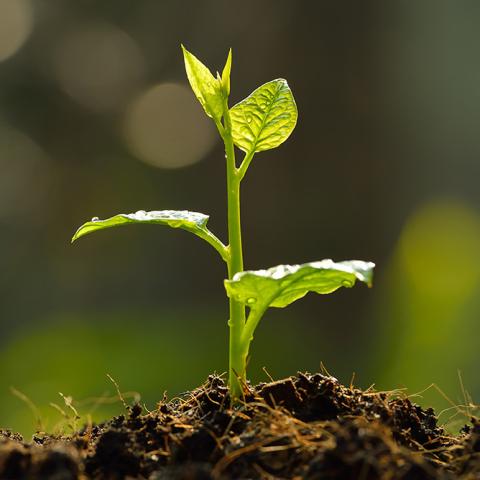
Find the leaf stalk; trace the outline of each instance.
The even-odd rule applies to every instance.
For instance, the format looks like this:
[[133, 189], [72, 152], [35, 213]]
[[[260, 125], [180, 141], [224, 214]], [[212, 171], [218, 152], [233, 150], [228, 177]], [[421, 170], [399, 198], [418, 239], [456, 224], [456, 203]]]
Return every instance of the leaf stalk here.
[[254, 148], [247, 153], [246, 154], [238, 170], [239, 178], [240, 176], [240, 181], [243, 179], [255, 153], [255, 152]]

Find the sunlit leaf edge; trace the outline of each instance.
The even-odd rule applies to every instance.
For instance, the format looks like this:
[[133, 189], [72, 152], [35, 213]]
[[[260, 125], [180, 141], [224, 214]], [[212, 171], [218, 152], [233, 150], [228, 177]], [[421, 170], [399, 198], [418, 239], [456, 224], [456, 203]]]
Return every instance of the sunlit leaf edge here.
[[99, 230], [131, 224], [153, 224], [166, 225], [175, 228], [179, 228], [190, 232], [201, 238], [215, 248], [224, 261], [228, 262], [228, 249], [206, 226], [210, 216], [197, 212], [193, 212], [185, 210], [165, 210], [145, 212], [143, 209], [135, 213], [127, 214], [119, 214], [104, 220], [94, 218], [90, 221], [85, 223], [77, 230], [72, 239], [72, 243], [81, 237]]
[[[276, 307], [282, 308], [311, 292], [323, 294], [330, 293], [342, 287], [352, 287], [357, 280], [371, 286], [373, 277], [374, 263], [355, 260], [340, 262], [335, 262], [329, 258], [324, 260], [297, 265], [280, 265], [264, 270], [246, 271], [237, 273], [232, 280], [225, 280], [225, 286], [228, 296], [232, 297], [248, 306], [261, 308]], [[341, 276], [336, 283], [332, 282], [321, 291], [313, 286], [303, 286], [299, 283], [310, 275], [318, 276], [321, 272], [330, 273], [337, 273]], [[260, 298], [263, 292], [268, 298]]]
[[201, 213], [184, 210], [179, 211], [175, 210], [164, 210], [147, 212], [143, 210], [136, 211], [138, 212], [127, 214], [118, 214], [109, 218], [102, 220], [94, 218], [90, 221], [83, 224], [76, 232], [72, 239], [74, 241], [83, 236], [103, 229], [120, 226], [128, 224], [142, 223], [159, 224], [167, 225], [173, 228], [179, 228], [196, 229], [205, 231], [209, 216]]

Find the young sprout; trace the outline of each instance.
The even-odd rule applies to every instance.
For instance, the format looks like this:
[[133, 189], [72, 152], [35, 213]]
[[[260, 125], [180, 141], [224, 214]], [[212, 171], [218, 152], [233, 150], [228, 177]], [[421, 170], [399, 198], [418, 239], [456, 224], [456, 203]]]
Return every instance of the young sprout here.
[[[263, 315], [269, 307], [282, 308], [311, 292], [322, 294], [330, 293], [341, 287], [352, 287], [357, 280], [371, 286], [374, 264], [370, 262], [350, 261], [336, 263], [331, 260], [324, 260], [298, 265], [280, 265], [266, 270], [244, 271], [240, 214], [240, 186], [255, 154], [278, 147], [290, 136], [296, 124], [298, 114], [295, 100], [285, 79], [277, 79], [266, 83], [258, 88], [246, 98], [229, 109], [228, 103], [232, 54], [230, 49], [222, 74], [213, 75], [208, 68], [182, 46], [187, 76], [193, 91], [206, 113], [214, 122], [225, 145], [228, 210], [228, 245], [223, 244], [207, 227], [208, 216], [197, 212], [168, 210], [120, 214], [104, 220], [95, 218], [81, 226], [74, 235], [72, 242], [85, 235], [102, 229], [130, 224], [158, 224], [186, 230], [208, 242], [218, 253], [227, 266], [228, 276], [224, 283], [229, 302], [229, 387], [232, 400], [241, 398], [246, 384], [246, 363], [255, 330]], [[244, 152], [243, 159], [237, 164], [235, 147]]]

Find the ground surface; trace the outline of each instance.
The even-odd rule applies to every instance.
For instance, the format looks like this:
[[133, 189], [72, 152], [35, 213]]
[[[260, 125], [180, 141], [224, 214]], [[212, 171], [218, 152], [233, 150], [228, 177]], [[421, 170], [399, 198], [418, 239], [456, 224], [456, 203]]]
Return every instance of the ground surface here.
[[62, 480], [95, 478], [104, 479], [197, 480], [220, 479], [350, 479], [354, 480], [397, 479], [411, 480], [430, 479], [480, 479], [480, 422], [474, 418], [459, 436], [447, 435], [438, 425], [433, 411], [414, 405], [407, 397], [344, 386], [332, 377], [319, 374], [299, 374], [288, 379], [251, 387], [243, 405], [235, 409], [230, 408], [227, 390], [221, 377], [212, 376], [199, 388], [179, 398], [161, 401], [155, 411], [145, 413], [139, 405], [128, 408], [128, 413], [101, 424], [88, 426], [69, 437], [35, 436], [32, 442], [24, 442], [22, 437], [0, 430], [0, 479], [45, 479]]

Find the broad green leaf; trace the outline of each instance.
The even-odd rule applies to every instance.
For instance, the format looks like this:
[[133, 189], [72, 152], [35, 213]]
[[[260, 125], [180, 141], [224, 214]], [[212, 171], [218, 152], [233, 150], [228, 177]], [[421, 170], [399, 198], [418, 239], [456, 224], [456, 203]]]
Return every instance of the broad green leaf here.
[[228, 296], [248, 306], [253, 309], [262, 311], [269, 307], [284, 307], [304, 296], [310, 291], [320, 294], [328, 294], [342, 287], [352, 287], [358, 279], [370, 286], [372, 281], [374, 264], [370, 262], [356, 261], [348, 261], [336, 263], [328, 259], [320, 261], [298, 265], [281, 265], [265, 270], [239, 272], [230, 280], [225, 280], [225, 286]]
[[230, 78], [232, 62], [232, 52], [231, 48], [230, 48], [224, 68], [222, 72], [221, 80], [222, 82], [222, 86], [227, 98], [229, 98], [228, 97], [230, 93]]
[[223, 103], [224, 99], [222, 89], [222, 81], [214, 77], [209, 69], [182, 45], [187, 76], [192, 89], [197, 98], [203, 107], [208, 116], [218, 121], [221, 119], [224, 110]]
[[291, 91], [285, 79], [276, 79], [265, 84], [258, 88], [249, 96], [230, 109], [230, 114], [232, 122], [232, 133], [235, 145], [246, 152], [257, 152], [272, 149], [278, 146], [288, 138], [296, 125], [298, 114], [296, 105]]
[[119, 214], [105, 220], [101, 220], [95, 217], [90, 221], [85, 223], [77, 230], [72, 239], [72, 243], [81, 237], [94, 232], [108, 228], [132, 224], [155, 224], [166, 225], [175, 228], [179, 228], [191, 232], [211, 244], [220, 254], [225, 261], [227, 257], [226, 248], [223, 244], [207, 227], [209, 216], [196, 212], [171, 210], [153, 211], [148, 212], [141, 210], [135, 213], [127, 214]]

